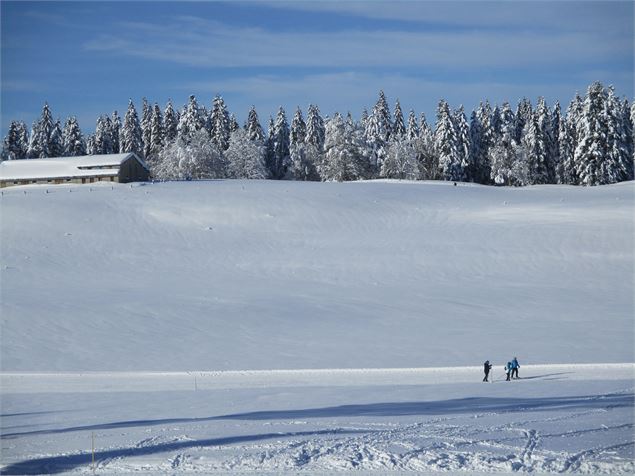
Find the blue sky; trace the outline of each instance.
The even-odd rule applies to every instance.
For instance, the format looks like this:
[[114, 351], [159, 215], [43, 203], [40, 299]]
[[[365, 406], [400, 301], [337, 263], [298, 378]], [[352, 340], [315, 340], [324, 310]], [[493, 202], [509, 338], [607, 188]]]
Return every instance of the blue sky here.
[[446, 1], [442, 2], [322, 1], [285, 2], [1, 2], [1, 92], [2, 136], [13, 118], [30, 123], [39, 116], [43, 102], [48, 101], [56, 118], [76, 115], [84, 132], [93, 130], [97, 116], [117, 110], [123, 114], [131, 97], [139, 110], [142, 96], [163, 106], [170, 97], [179, 108], [195, 93], [200, 103], [210, 107], [214, 95], [221, 94], [242, 123], [251, 105], [255, 105], [264, 126], [281, 104], [290, 117], [298, 104], [305, 112], [309, 103], [318, 104], [323, 114], [350, 111], [358, 118], [363, 107], [371, 108], [383, 87], [392, 107], [398, 97], [405, 111], [425, 112], [432, 123], [437, 100], [445, 97], [453, 107], [463, 103], [468, 111], [486, 98], [495, 103], [509, 100], [514, 106], [519, 98], [544, 96], [550, 104], [559, 99], [565, 106], [577, 90], [583, 92], [594, 79], [615, 86], [618, 94], [633, 98], [633, 2], [549, 1]]

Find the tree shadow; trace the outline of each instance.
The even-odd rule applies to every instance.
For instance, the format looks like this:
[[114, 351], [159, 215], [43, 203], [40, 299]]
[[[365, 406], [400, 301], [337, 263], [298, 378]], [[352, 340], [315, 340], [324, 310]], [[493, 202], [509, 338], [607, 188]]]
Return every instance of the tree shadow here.
[[[122, 448], [99, 451], [94, 454], [96, 464], [102, 460], [115, 458], [143, 456], [158, 453], [182, 450], [188, 448], [217, 446], [259, 441], [274, 438], [286, 438], [328, 435], [367, 433], [369, 432], [361, 430], [348, 430], [335, 429], [331, 430], [321, 430], [301, 432], [282, 432], [207, 439], [163, 443], [149, 446]], [[89, 452], [75, 454], [46, 457], [22, 461], [11, 464], [0, 471], [4, 475], [27, 475], [56, 474], [69, 471], [80, 466], [89, 466], [92, 462], [93, 455]]]
[[34, 435], [60, 434], [79, 431], [89, 431], [136, 427], [147, 427], [161, 425], [197, 423], [219, 420], [269, 420], [368, 416], [375, 417], [408, 416], [414, 415], [427, 416], [478, 413], [505, 413], [523, 411], [547, 411], [604, 408], [634, 407], [635, 393], [582, 396], [532, 398], [490, 397], [478, 397], [435, 401], [395, 402], [334, 406], [330, 407], [288, 410], [259, 411], [204, 417], [136, 420], [114, 422], [54, 429], [37, 430], [25, 432], [5, 433], [0, 435], [0, 439], [11, 439]]

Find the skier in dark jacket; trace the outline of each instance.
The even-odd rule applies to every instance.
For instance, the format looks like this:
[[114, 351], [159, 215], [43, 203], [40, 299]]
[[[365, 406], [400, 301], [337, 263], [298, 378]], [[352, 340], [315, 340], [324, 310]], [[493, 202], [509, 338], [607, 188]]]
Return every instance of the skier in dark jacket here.
[[516, 357], [514, 357], [511, 363], [512, 364], [512, 368], [511, 377], [512, 378], [518, 379], [518, 370], [520, 366]]
[[492, 366], [489, 361], [488, 359], [484, 364], [484, 370], [485, 376], [483, 380], [483, 382], [488, 382], [488, 376]]

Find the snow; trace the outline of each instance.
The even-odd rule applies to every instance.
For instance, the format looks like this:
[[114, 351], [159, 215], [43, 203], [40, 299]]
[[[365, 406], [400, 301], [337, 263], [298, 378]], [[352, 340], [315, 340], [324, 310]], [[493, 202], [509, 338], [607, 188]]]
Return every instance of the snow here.
[[[23, 179], [30, 180], [75, 177], [118, 174], [119, 166], [133, 154], [127, 153], [119, 154], [89, 155], [85, 156], [36, 159], [9, 160], [0, 162], [0, 180], [12, 180]], [[143, 165], [147, 168], [141, 160], [137, 159]]]
[[[319, 473], [352, 470], [458, 474], [532, 472], [594, 474], [630, 474], [635, 471], [633, 314], [634, 182], [598, 187], [545, 186], [500, 188], [464, 184], [381, 181], [346, 183], [314, 183], [231, 180], [175, 183], [12, 187], [1, 194], [0, 423], [2, 474], [92, 473], [90, 450], [94, 434], [98, 474], [189, 472]], [[515, 354], [520, 362], [520, 380], [505, 383], [502, 368]], [[482, 383], [482, 361], [494, 363], [494, 383]]]

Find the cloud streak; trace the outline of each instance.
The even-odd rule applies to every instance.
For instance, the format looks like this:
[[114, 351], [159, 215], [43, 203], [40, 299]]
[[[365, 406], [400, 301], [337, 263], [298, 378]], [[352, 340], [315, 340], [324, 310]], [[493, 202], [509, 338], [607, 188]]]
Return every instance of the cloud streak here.
[[623, 58], [632, 53], [632, 45], [615, 36], [606, 36], [599, 41], [585, 33], [567, 32], [520, 32], [514, 35], [493, 31], [438, 32], [424, 31], [352, 30], [324, 32], [275, 32], [259, 28], [231, 27], [215, 21], [190, 16], [180, 17], [168, 23], [120, 23], [114, 34], [103, 34], [84, 43], [84, 49], [116, 55], [129, 56], [196, 67], [234, 68], [239, 67], [315, 67], [342, 68], [427, 67], [455, 71], [491, 68], [516, 68], [520, 69], [555, 66], [563, 63], [588, 65], [617, 58]]

